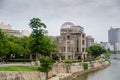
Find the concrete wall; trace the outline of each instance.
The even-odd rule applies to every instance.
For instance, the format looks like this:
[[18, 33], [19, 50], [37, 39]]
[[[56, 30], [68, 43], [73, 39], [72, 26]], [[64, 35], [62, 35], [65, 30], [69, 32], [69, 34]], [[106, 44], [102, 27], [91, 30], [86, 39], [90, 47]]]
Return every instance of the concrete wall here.
[[[80, 73], [81, 74], [92, 71], [93, 70], [100, 69], [100, 68], [105, 66], [109, 64], [109, 62], [95, 62], [92, 67], [90, 63], [89, 66], [88, 70], [84, 70], [82, 64], [78, 63], [69, 64], [61, 63], [55, 63], [53, 66], [52, 71], [50, 71], [48, 75], [49, 77], [50, 78], [56, 75], [56, 77], [59, 73], [60, 74], [59, 76], [59, 80], [76, 80], [79, 75], [80, 77]], [[0, 80], [46, 80], [46, 73], [41, 72], [37, 71], [0, 71]]]
[[9, 72], [11, 71], [3, 71], [5, 72], [1, 71], [0, 72], [0, 80], [45, 80], [46, 78], [46, 77], [45, 73], [37, 72], [38, 71], [34, 72], [33, 71], [29, 72], [23, 71], [24, 72], [20, 71], [22, 72], [13, 71]]
[[[59, 80], [80, 80], [81, 75], [85, 74], [85, 73], [88, 73], [94, 71], [102, 69], [108, 66], [110, 64], [108, 61], [105, 61], [105, 62], [95, 62], [91, 68], [90, 64], [89, 64], [89, 67], [88, 70], [83, 70], [81, 69], [81, 71], [79, 71], [79, 69], [77, 69], [77, 65], [76, 68], [73, 69], [73, 73], [68, 73], [68, 74], [61, 74], [61, 75], [59, 75]], [[74, 69], [78, 70], [78, 71], [75, 72], [75, 70]], [[75, 66], [74, 66], [75, 67]], [[51, 80], [52, 80], [52, 79]]]

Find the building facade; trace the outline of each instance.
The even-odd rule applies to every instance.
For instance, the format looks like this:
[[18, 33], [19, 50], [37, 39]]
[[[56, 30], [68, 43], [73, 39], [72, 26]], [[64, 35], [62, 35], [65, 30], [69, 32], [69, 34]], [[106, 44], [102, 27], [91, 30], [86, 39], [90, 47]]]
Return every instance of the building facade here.
[[116, 52], [120, 52], [120, 43], [116, 43], [115, 46], [115, 50]]
[[12, 30], [11, 26], [9, 25], [10, 24], [6, 25], [2, 22], [1, 24], [0, 22], [0, 29], [4, 32], [11, 35], [18, 37], [20, 37], [20, 31], [18, 30]]
[[10, 35], [12, 35], [17, 37], [30, 36], [31, 32], [28, 31], [30, 30], [21, 30], [23, 31], [17, 30], [13, 30], [11, 26], [8, 24], [9, 25], [5, 25], [2, 21], [0, 24], [0, 29], [4, 32]]
[[114, 45], [117, 43], [120, 43], [120, 28], [111, 28], [108, 32], [108, 39], [111, 44]]
[[67, 22], [65, 23], [61, 26], [60, 35], [58, 38], [58, 46], [60, 55], [62, 59], [82, 59], [87, 58], [86, 47], [86, 34], [84, 32], [84, 28], [80, 26], [77, 26], [70, 22]]
[[2, 22], [0, 22], [0, 29], [7, 29], [11, 30], [11, 26], [9, 25], [10, 24], [6, 25]]
[[91, 47], [89, 46], [94, 45], [94, 38], [90, 36], [86, 36], [86, 47]]
[[31, 32], [30, 34], [29, 30], [22, 30], [21, 33], [21, 37], [28, 36], [30, 36]]
[[112, 45], [108, 42], [100, 42], [100, 46], [106, 49], [107, 50], [114, 51], [114, 46]]
[[120, 28], [111, 28], [108, 32], [108, 40], [110, 44], [111, 42], [111, 45], [114, 45], [114, 50], [115, 52], [118, 48], [118, 44], [120, 43]]

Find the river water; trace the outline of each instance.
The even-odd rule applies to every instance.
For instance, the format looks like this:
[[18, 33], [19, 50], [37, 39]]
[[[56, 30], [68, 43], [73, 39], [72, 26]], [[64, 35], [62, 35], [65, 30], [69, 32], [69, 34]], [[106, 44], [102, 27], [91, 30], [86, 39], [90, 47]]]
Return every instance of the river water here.
[[[83, 75], [82, 77], [81, 75], [79, 80], [120, 80], [120, 60], [117, 60], [112, 58], [111, 61], [111, 65], [108, 67], [102, 70], [97, 71]], [[114, 56], [116, 56], [115, 54]], [[113, 57], [113, 56], [112, 55], [112, 57]]]

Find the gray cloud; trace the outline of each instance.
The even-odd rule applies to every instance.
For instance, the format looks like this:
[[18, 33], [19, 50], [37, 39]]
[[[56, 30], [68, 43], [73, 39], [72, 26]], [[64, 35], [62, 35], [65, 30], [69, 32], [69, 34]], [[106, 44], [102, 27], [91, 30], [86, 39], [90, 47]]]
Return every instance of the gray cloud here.
[[33, 18], [34, 17], [38, 17], [48, 26], [48, 30], [51, 35], [59, 35], [60, 30], [59, 32], [60, 27], [64, 22], [69, 21], [73, 22], [74, 24], [83, 26], [85, 29], [85, 31], [88, 35], [92, 34], [90, 35], [94, 36], [97, 41], [104, 40], [102, 41], [107, 41], [107, 30], [112, 26], [120, 27], [119, 20], [120, 22], [120, 15], [119, 17], [120, 11], [120, 4], [119, 6], [120, 0], [75, 0], [35, 0], [0, 0], [0, 22], [2, 21], [6, 23], [6, 24], [10, 24], [16, 29], [29, 29], [28, 23], [29, 25], [29, 19]]

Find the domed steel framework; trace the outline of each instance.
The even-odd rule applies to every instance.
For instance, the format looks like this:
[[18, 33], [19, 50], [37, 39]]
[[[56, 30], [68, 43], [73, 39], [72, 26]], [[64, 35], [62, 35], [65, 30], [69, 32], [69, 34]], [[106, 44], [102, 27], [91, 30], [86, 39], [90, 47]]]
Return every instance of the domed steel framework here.
[[70, 28], [74, 27], [75, 25], [73, 23], [69, 22], [65, 22], [61, 27], [61, 29]]

